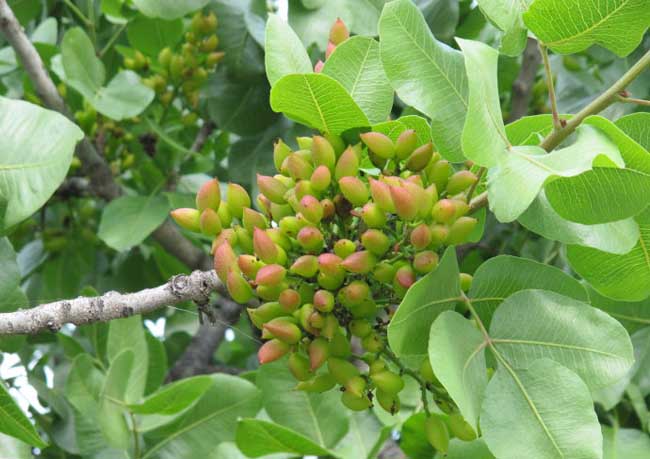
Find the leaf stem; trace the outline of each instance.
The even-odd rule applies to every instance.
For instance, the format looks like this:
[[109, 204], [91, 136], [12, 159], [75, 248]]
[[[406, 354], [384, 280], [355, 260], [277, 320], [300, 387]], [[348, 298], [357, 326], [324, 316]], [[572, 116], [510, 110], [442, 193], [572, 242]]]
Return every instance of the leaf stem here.
[[543, 61], [546, 77], [546, 79], [553, 120], [554, 131], [558, 131], [562, 129], [562, 123], [559, 116], [552, 72], [549, 58], [546, 46], [545, 46], [540, 42], [538, 42], [538, 47]]
[[107, 43], [102, 49], [99, 53], [98, 56], [100, 58], [112, 47], [126, 27], [128, 23], [123, 23], [125, 24], [120, 25], [116, 32], [114, 33]]
[[475, 213], [475, 212], [488, 205], [488, 192], [484, 191], [469, 202], [470, 209], [469, 214]]
[[480, 167], [476, 175], [477, 175], [477, 179], [475, 183], [471, 186], [467, 193], [467, 197], [466, 198], [468, 202], [470, 202], [472, 197], [482, 178], [486, 171], [486, 167]]
[[91, 22], [90, 21], [83, 13], [72, 1], [73, 0], [63, 0], [63, 2], [86, 26], [90, 26]]
[[563, 142], [587, 117], [598, 113], [602, 111], [618, 100], [620, 93], [650, 65], [650, 51], [648, 51], [616, 82], [608, 89], [567, 121], [566, 125], [561, 130], [555, 130], [544, 139], [540, 146], [547, 151], [551, 151]]
[[134, 459], [139, 459], [140, 457], [140, 444], [138, 431], [136, 423], [136, 420], [133, 412], [129, 410], [129, 415], [131, 420], [133, 437], [134, 443]]
[[618, 96], [617, 100], [618, 102], [635, 104], [643, 106], [650, 106], [650, 100], [647, 100], [635, 98], [626, 97], [622, 96]]

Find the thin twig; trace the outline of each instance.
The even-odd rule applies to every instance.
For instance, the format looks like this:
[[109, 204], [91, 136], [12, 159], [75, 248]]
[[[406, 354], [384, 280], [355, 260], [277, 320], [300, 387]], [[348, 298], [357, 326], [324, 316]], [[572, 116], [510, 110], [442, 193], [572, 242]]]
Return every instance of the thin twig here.
[[618, 96], [617, 100], [618, 102], [635, 104], [643, 106], [650, 106], [650, 100], [646, 100], [642, 99], [619, 96]]
[[107, 43], [98, 54], [99, 58], [103, 57], [106, 52], [111, 48], [125, 29], [127, 25], [126, 21], [123, 25], [122, 23], [117, 30]]
[[476, 189], [481, 181], [482, 177], [485, 173], [486, 172], [486, 168], [484, 167], [480, 167], [476, 175], [477, 175], [477, 179], [475, 183], [471, 186], [467, 193], [466, 198], [468, 202], [472, 200], [471, 199]]
[[561, 130], [563, 126], [559, 116], [552, 72], [546, 46], [539, 42], [539, 50], [543, 60], [550, 103], [552, 113], [554, 130]]

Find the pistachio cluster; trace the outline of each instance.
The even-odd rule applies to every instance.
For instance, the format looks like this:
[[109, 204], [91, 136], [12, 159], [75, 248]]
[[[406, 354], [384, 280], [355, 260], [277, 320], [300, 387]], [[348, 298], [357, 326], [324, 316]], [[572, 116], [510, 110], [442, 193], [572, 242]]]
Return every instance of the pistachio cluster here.
[[[252, 323], [261, 330], [264, 343], [257, 354], [262, 365], [288, 355], [288, 366], [298, 382], [296, 389], [319, 392], [341, 386], [343, 404], [354, 410], [368, 409], [374, 400], [392, 414], [399, 409], [399, 392], [405, 387], [401, 375], [390, 367], [385, 359], [386, 329], [396, 306], [415, 282], [437, 266], [440, 249], [445, 245], [463, 243], [478, 222], [468, 215], [467, 192], [478, 180], [469, 170], [454, 171], [450, 163], [435, 153], [431, 142], [422, 144], [414, 130], [406, 130], [394, 141], [379, 131], [360, 134], [361, 142], [348, 146], [341, 138], [329, 135], [298, 138], [299, 149], [294, 151], [280, 140], [274, 147], [274, 161], [279, 173], [274, 176], [258, 175], [257, 211], [253, 209], [251, 199], [245, 189], [234, 183], [227, 184], [226, 200], [222, 201], [218, 182], [214, 179], [202, 186], [196, 197], [197, 209], [184, 208], [173, 211], [172, 216], [180, 226], [214, 238], [212, 246], [215, 270], [235, 301], [244, 304], [256, 297], [263, 302], [259, 307], [247, 309]], [[352, 344], [356, 339], [366, 353], [356, 359], [365, 363], [369, 370], [362, 372], [353, 362]], [[463, 274], [462, 283], [466, 289], [471, 277]]]

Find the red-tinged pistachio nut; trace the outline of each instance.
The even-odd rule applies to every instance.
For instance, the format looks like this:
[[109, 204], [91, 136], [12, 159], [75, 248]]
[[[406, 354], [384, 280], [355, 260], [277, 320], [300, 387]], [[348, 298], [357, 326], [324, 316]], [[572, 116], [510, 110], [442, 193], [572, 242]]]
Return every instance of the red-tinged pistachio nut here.
[[442, 199], [437, 202], [433, 207], [432, 212], [433, 219], [437, 222], [442, 223], [449, 223], [454, 220], [456, 211], [456, 206], [454, 202], [450, 199]]
[[262, 266], [265, 266], [255, 256], [246, 254], [241, 254], [237, 259], [237, 264], [242, 273], [250, 279], [254, 279], [256, 277], [257, 273]]
[[216, 247], [213, 258], [215, 271], [222, 282], [226, 283], [228, 274], [232, 267], [236, 265], [237, 257], [231, 246], [227, 241], [223, 241], [220, 245]]
[[364, 411], [372, 407], [372, 403], [367, 396], [358, 397], [348, 391], [344, 391], [341, 396], [341, 401], [344, 406], [349, 409], [353, 411]]
[[415, 149], [411, 155], [408, 158], [406, 162], [406, 168], [411, 171], [416, 172], [423, 170], [427, 166], [431, 159], [433, 155], [433, 146], [431, 142], [429, 142]]
[[335, 212], [335, 206], [332, 200], [326, 198], [320, 201], [323, 208], [323, 220], [327, 220], [326, 221], [330, 219], [334, 216]]
[[349, 307], [355, 306], [360, 304], [370, 296], [370, 290], [369, 286], [365, 281], [355, 280], [340, 290], [338, 294], [341, 302], [344, 306]]
[[352, 241], [348, 239], [340, 239], [335, 242], [333, 249], [334, 253], [342, 259], [339, 262], [356, 251], [356, 244]]
[[366, 351], [376, 353], [381, 351], [385, 348], [385, 343], [381, 337], [374, 331], [362, 339], [362, 346]]
[[317, 253], [321, 251], [323, 247], [324, 243], [324, 238], [322, 232], [317, 228], [313, 226], [304, 226], [298, 233], [296, 238], [299, 244], [305, 251], [313, 253]]
[[258, 285], [255, 291], [257, 296], [262, 299], [266, 301], [270, 301], [277, 302], [282, 291], [289, 287], [286, 282], [281, 282], [283, 283], [272, 285]]
[[391, 197], [394, 204], [397, 215], [402, 219], [408, 221], [415, 219], [418, 214], [418, 202], [406, 188], [399, 186], [390, 186]]
[[309, 355], [310, 363], [310, 370], [314, 371], [321, 367], [325, 363], [329, 357], [329, 343], [325, 339], [321, 338], [315, 338], [309, 345], [308, 351]]
[[448, 421], [448, 425], [452, 435], [463, 441], [469, 442], [474, 440], [477, 438], [477, 434], [472, 427], [463, 417], [460, 413], [454, 412], [449, 416]]
[[305, 218], [311, 222], [315, 224], [319, 223], [322, 220], [324, 211], [321, 203], [316, 197], [309, 195], [305, 195], [300, 201], [300, 211]]
[[180, 208], [172, 211], [170, 213], [171, 216], [178, 225], [187, 230], [197, 232], [201, 232], [200, 221], [200, 214], [199, 210], [190, 208]]
[[381, 158], [386, 159], [392, 158], [395, 154], [395, 146], [392, 140], [384, 134], [379, 132], [369, 132], [360, 134], [360, 138], [370, 151]]
[[396, 270], [395, 276], [395, 282], [405, 289], [407, 289], [414, 284], [416, 279], [415, 274], [413, 268], [409, 265], [405, 265]]
[[198, 210], [202, 211], [209, 208], [215, 211], [218, 210], [221, 200], [219, 184], [218, 179], [211, 179], [202, 185], [198, 191], [196, 197], [196, 205]]
[[372, 325], [369, 321], [362, 319], [355, 319], [350, 322], [349, 327], [351, 334], [360, 338], [367, 336], [373, 330]]
[[416, 185], [422, 188], [424, 188], [424, 183], [421, 176], [419, 175], [415, 175], [408, 171], [404, 171], [405, 178], [404, 179], [404, 183], [411, 183]]
[[[311, 195], [316, 195], [319, 193], [313, 187], [310, 180], [299, 180], [297, 184], [295, 185], [294, 190], [294, 194], [298, 201], [302, 199], [304, 196]], [[299, 212], [299, 205], [298, 210]]]
[[328, 274], [320, 272], [317, 277], [317, 281], [319, 286], [325, 289], [332, 290], [336, 290], [341, 287], [345, 279], [345, 275], [344, 271], [339, 274]]
[[353, 364], [347, 360], [335, 357], [329, 357], [327, 361], [329, 373], [333, 376], [337, 383], [344, 386], [354, 377], [360, 375], [359, 369]]
[[228, 209], [233, 217], [242, 218], [244, 208], [252, 206], [250, 197], [244, 188], [237, 184], [233, 183], [229, 183], [227, 187], [227, 191], [226, 193]]
[[418, 141], [416, 132], [412, 129], [409, 129], [402, 132], [397, 139], [395, 143], [395, 152], [398, 159], [401, 160], [408, 158], [415, 149]]
[[461, 217], [465, 215], [469, 212], [470, 208], [470, 207], [466, 201], [467, 200], [454, 198], [452, 200], [456, 207], [455, 218], [457, 218]]
[[430, 245], [432, 240], [431, 231], [430, 227], [423, 223], [413, 229], [410, 235], [410, 241], [412, 246], [417, 250], [422, 250]]
[[264, 324], [263, 328], [272, 334], [275, 338], [280, 340], [289, 344], [296, 344], [302, 337], [302, 333], [296, 324], [291, 322], [289, 318], [278, 317]]
[[232, 216], [229, 210], [226, 202], [222, 201], [219, 206], [217, 212], [223, 228], [227, 228], [231, 226], [232, 222]]
[[380, 230], [374, 229], [369, 229], [362, 234], [361, 238], [361, 242], [364, 248], [365, 248], [374, 254], [381, 257], [387, 252], [390, 247], [390, 240], [388, 236]]
[[323, 69], [324, 66], [324, 62], [323, 61], [319, 59], [314, 66], [314, 73], [321, 73]]
[[335, 50], [336, 49], [336, 45], [330, 41], [329, 40], [326, 49], [326, 51], [325, 56], [327, 60]]
[[360, 251], [352, 254], [347, 257], [341, 262], [341, 266], [347, 271], [358, 274], [366, 274], [370, 272], [376, 264], [377, 260], [375, 255], [368, 251]]
[[260, 364], [264, 364], [272, 362], [281, 358], [288, 353], [290, 349], [290, 345], [284, 342], [277, 339], [272, 339], [272, 340], [265, 342], [260, 348], [258, 352], [258, 359]]
[[430, 165], [427, 169], [426, 174], [430, 182], [434, 183], [436, 186], [438, 191], [441, 192], [446, 188], [449, 178], [449, 177], [453, 171], [451, 164], [446, 160], [440, 160]]
[[208, 236], [216, 236], [222, 231], [222, 227], [217, 212], [211, 208], [207, 208], [201, 213], [200, 220], [200, 225], [202, 233]]
[[374, 385], [379, 389], [385, 392], [393, 395], [397, 394], [404, 389], [404, 380], [399, 375], [388, 370], [375, 373], [370, 377]]
[[329, 168], [324, 165], [319, 165], [314, 171], [310, 179], [311, 185], [314, 190], [321, 192], [325, 190], [330, 186], [331, 180], [331, 173]]
[[281, 282], [285, 279], [286, 275], [286, 269], [282, 266], [275, 264], [271, 264], [263, 266], [259, 269], [255, 278], [256, 284], [261, 285], [268, 285], [266, 286], [274, 285]]
[[288, 288], [290, 289], [284, 289], [280, 294], [278, 301], [285, 311], [289, 313], [293, 312], [298, 309], [301, 304], [301, 298], [299, 293], [296, 290]]
[[334, 307], [335, 300], [334, 296], [330, 291], [326, 290], [318, 290], [314, 293], [313, 300], [313, 304], [316, 309], [324, 313], [327, 313], [332, 311]]
[[323, 326], [320, 331], [320, 336], [331, 340], [337, 332], [339, 325], [337, 318], [332, 314], [327, 314], [325, 318], [325, 322]]
[[431, 446], [444, 455], [447, 453], [449, 445], [449, 432], [446, 423], [441, 418], [434, 414], [426, 418], [425, 425], [425, 434], [427, 439]]
[[383, 261], [376, 265], [373, 271], [372, 275], [374, 278], [376, 280], [383, 283], [391, 283], [395, 277], [396, 267], [390, 263]]
[[268, 228], [268, 222], [265, 216], [259, 212], [249, 208], [244, 208], [243, 213], [242, 222], [244, 227], [248, 232], [252, 234], [255, 228], [264, 229]]
[[420, 252], [415, 255], [413, 261], [413, 267], [416, 272], [421, 274], [425, 274], [431, 271], [437, 267], [439, 259], [437, 253], [430, 250], [425, 250], [427, 251]]
[[213, 240], [211, 253], [214, 254], [216, 250], [222, 243], [227, 242], [232, 248], [237, 242], [237, 236], [235, 232], [232, 228], [227, 228], [222, 230], [222, 232]]
[[244, 228], [238, 225], [236, 225], [233, 229], [236, 235], [236, 245], [240, 250], [240, 251], [245, 253], [249, 253], [253, 252], [253, 242], [250, 233]]
[[359, 376], [354, 376], [344, 386], [346, 391], [357, 397], [362, 397], [366, 388], [367, 383], [363, 377]]
[[369, 177], [370, 190], [372, 198], [375, 203], [379, 208], [385, 212], [394, 213], [395, 211], [395, 206], [393, 202], [391, 194], [389, 185], [384, 182], [370, 178]]
[[257, 174], [257, 184], [260, 192], [272, 202], [278, 204], [285, 204], [286, 202], [284, 196], [286, 193], [288, 188], [279, 180], [273, 177]]
[[477, 219], [470, 217], [464, 217], [466, 216], [458, 218], [450, 227], [449, 230], [449, 234], [446, 241], [448, 245], [456, 245], [465, 242], [476, 226], [478, 222]]
[[330, 340], [330, 355], [335, 358], [346, 359], [351, 355], [351, 347], [350, 342], [347, 337], [343, 333], [341, 328], [334, 334]]
[[344, 273], [341, 265], [343, 259], [335, 254], [329, 253], [324, 253], [318, 256], [318, 267], [320, 272], [324, 274], [331, 275], [338, 275]]
[[353, 147], [348, 147], [341, 155], [336, 163], [335, 172], [334, 176], [337, 181], [344, 177], [354, 177], [358, 175], [359, 169], [359, 160], [358, 156]]
[[349, 30], [343, 21], [339, 18], [337, 18], [330, 30], [329, 37], [329, 41], [336, 45], [340, 44], [349, 38], [350, 34]]
[[251, 300], [254, 294], [252, 288], [240, 272], [238, 268], [231, 268], [227, 275], [226, 285], [229, 293], [233, 300], [240, 304], [244, 304]]
[[308, 319], [310, 326], [317, 329], [321, 329], [325, 324], [326, 319], [324, 315], [317, 311], [313, 311], [310, 315]]
[[291, 153], [285, 160], [283, 164], [284, 169], [286, 165], [286, 170], [288, 173], [294, 180], [309, 179], [313, 171], [313, 167], [310, 162], [298, 153]]
[[461, 289], [465, 292], [468, 292], [470, 289], [472, 284], [473, 278], [474, 277], [467, 273], [460, 273], [460, 277], [459, 280]]
[[319, 136], [314, 136], [311, 147], [313, 163], [317, 166], [325, 165], [330, 171], [334, 169], [336, 161], [336, 154], [333, 147], [325, 137]]
[[449, 178], [446, 188], [448, 195], [454, 195], [462, 192], [466, 190], [477, 182], [478, 178], [475, 174], [468, 170], [462, 170], [455, 173]]
[[431, 226], [432, 246], [437, 247], [445, 243], [447, 239], [449, 234], [449, 230], [448, 226], [439, 224], [435, 224]]
[[271, 214], [271, 207], [272, 203], [267, 197], [260, 193], [257, 194], [256, 200], [258, 208], [260, 209], [265, 216], [270, 216]]
[[318, 273], [319, 267], [319, 262], [317, 257], [313, 255], [303, 255], [296, 259], [289, 269], [292, 274], [296, 274], [302, 277], [306, 278], [310, 278], [314, 276]]
[[297, 384], [296, 389], [307, 392], [317, 393], [321, 393], [330, 390], [334, 387], [336, 383], [333, 377], [328, 373], [317, 375], [313, 378], [307, 381], [303, 381]]
[[297, 352], [294, 352], [289, 355], [288, 362], [288, 367], [290, 371], [296, 380], [301, 381], [306, 381], [311, 378], [313, 374], [310, 369], [309, 359], [304, 355]]
[[279, 258], [279, 251], [277, 246], [270, 237], [264, 230], [258, 228], [254, 228], [253, 237], [253, 248], [255, 253], [260, 260], [267, 264], [272, 264], [277, 262]]
[[360, 207], [369, 201], [369, 193], [365, 184], [358, 178], [349, 176], [350, 177], [343, 177], [338, 181], [341, 192], [346, 199], [355, 207]]
[[375, 203], [370, 202], [364, 205], [360, 213], [361, 218], [368, 228], [383, 228], [386, 224], [387, 221], [385, 212]]
[[381, 182], [385, 183], [390, 186], [402, 186], [403, 181], [404, 181], [401, 177], [395, 176], [386, 175], [382, 175], [379, 179]]
[[375, 390], [375, 398], [381, 407], [386, 411], [392, 415], [394, 415], [399, 412], [401, 404], [398, 395], [389, 394], [379, 389]]

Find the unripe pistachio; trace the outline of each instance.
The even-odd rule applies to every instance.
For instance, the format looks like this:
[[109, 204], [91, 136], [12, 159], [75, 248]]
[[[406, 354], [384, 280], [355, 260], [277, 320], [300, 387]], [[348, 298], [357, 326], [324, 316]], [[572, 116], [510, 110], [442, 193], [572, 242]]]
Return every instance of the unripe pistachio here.
[[363, 377], [359, 376], [354, 376], [349, 380], [345, 386], [345, 390], [353, 395], [358, 397], [362, 397], [366, 388], [366, 381]]
[[386, 411], [392, 415], [395, 415], [400, 409], [400, 401], [397, 395], [390, 394], [379, 389], [377, 389], [375, 393], [375, 397], [381, 407]]
[[322, 220], [323, 216], [323, 209], [322, 205], [319, 200], [314, 197], [310, 195], [305, 195], [300, 201], [299, 205], [300, 211], [305, 218], [314, 224], [318, 224]]
[[317, 228], [313, 226], [304, 226], [298, 233], [296, 238], [300, 246], [306, 251], [313, 253], [317, 253], [321, 251], [323, 247], [324, 243], [324, 238], [322, 232]]
[[352, 377], [359, 376], [359, 371], [356, 366], [347, 360], [335, 357], [331, 357], [327, 359], [329, 373], [333, 376], [336, 382], [344, 387]]
[[206, 58], [206, 63], [209, 67], [213, 67], [218, 63], [225, 57], [225, 53], [222, 51], [218, 51], [220, 52], [210, 52]]
[[270, 214], [273, 221], [279, 222], [285, 217], [293, 215], [294, 212], [290, 205], [285, 204], [281, 205], [273, 203], [270, 203]]
[[423, 219], [428, 220], [432, 210], [433, 206], [438, 200], [438, 195], [437, 190], [435, 184], [431, 184], [430, 186], [425, 189], [422, 197], [423, 201], [420, 207], [418, 212], [418, 216]]
[[215, 51], [219, 43], [218, 37], [216, 35], [212, 35], [206, 38], [200, 43], [199, 48], [202, 52], [207, 53], [214, 51]]
[[293, 312], [298, 309], [301, 304], [301, 299], [300, 295], [296, 290], [290, 289], [284, 289], [279, 296], [278, 301], [285, 311], [289, 313]]
[[271, 207], [272, 203], [271, 202], [267, 197], [260, 193], [258, 193], [256, 197], [257, 208], [258, 207], [264, 216], [271, 216]]
[[336, 49], [336, 45], [330, 41], [329, 40], [326, 49], [326, 54], [325, 52], [326, 59], [328, 59], [334, 51]]
[[217, 214], [216, 211], [211, 208], [207, 208], [201, 213], [200, 220], [200, 225], [202, 233], [208, 236], [215, 236], [219, 234], [222, 229], [221, 223]]
[[[299, 201], [304, 197], [308, 195], [313, 195], [315, 196], [319, 194], [313, 187], [310, 180], [299, 180], [294, 188], [294, 192], [297, 200]], [[300, 208], [298, 204], [298, 211], [300, 211]]]
[[278, 228], [270, 228], [266, 230], [267, 234], [275, 244], [286, 251], [292, 249], [292, 244], [290, 239]]
[[257, 184], [261, 192], [272, 202], [278, 204], [285, 204], [286, 202], [284, 196], [287, 191], [287, 187], [281, 182], [275, 178], [268, 176], [257, 174]]
[[357, 177], [359, 170], [359, 158], [356, 152], [353, 147], [348, 147], [341, 155], [338, 160], [336, 164], [334, 177], [338, 181], [344, 177]]
[[451, 434], [463, 441], [472, 441], [477, 438], [477, 434], [472, 427], [463, 417], [460, 413], [454, 412], [449, 416], [448, 423]]
[[358, 178], [349, 176], [341, 178], [338, 182], [342, 193], [347, 200], [355, 207], [361, 206], [368, 202], [369, 198], [369, 193], [365, 184]]
[[465, 215], [469, 212], [470, 208], [470, 207], [465, 199], [455, 198], [453, 198], [452, 201], [456, 207], [455, 218], [457, 219]]
[[367, 298], [359, 304], [354, 305], [349, 308], [352, 315], [354, 319], [367, 318], [373, 318], [376, 314], [377, 308], [375, 303], [371, 298]]
[[416, 132], [412, 129], [409, 129], [402, 132], [397, 139], [395, 143], [395, 151], [396, 155], [399, 160], [403, 160], [409, 157], [413, 152], [417, 146], [418, 141]]
[[370, 296], [370, 289], [367, 283], [359, 280], [355, 280], [339, 291], [340, 300], [343, 305], [347, 307], [351, 307], [360, 304]]
[[319, 136], [314, 136], [311, 148], [314, 165], [318, 166], [325, 165], [330, 171], [334, 169], [336, 161], [336, 155], [333, 147], [325, 137]]
[[303, 381], [297, 384], [296, 389], [308, 392], [321, 393], [330, 390], [334, 387], [336, 383], [333, 377], [327, 373], [315, 376], [313, 379], [307, 381]]
[[449, 234], [449, 228], [445, 225], [435, 224], [431, 226], [432, 246], [437, 247], [441, 245], [446, 241]]
[[295, 138], [297, 142], [300, 150], [310, 150], [312, 146], [313, 142], [313, 137], [305, 136], [299, 136]]
[[400, 286], [406, 289], [408, 289], [411, 285], [415, 283], [416, 277], [415, 279], [415, 274], [413, 268], [409, 265], [404, 265], [397, 269], [395, 276], [395, 282]]
[[392, 158], [395, 154], [395, 146], [392, 140], [384, 134], [379, 132], [368, 132], [359, 135], [361, 139], [368, 149], [381, 158], [386, 159]]
[[427, 418], [425, 422], [425, 434], [430, 444], [438, 451], [443, 454], [447, 453], [449, 445], [449, 433], [445, 422], [441, 418], [436, 415], [432, 415]]
[[226, 240], [217, 246], [214, 252], [214, 267], [215, 271], [222, 282], [226, 283], [228, 275], [228, 273], [237, 261], [237, 257], [230, 244]]
[[320, 329], [325, 325], [326, 317], [319, 312], [317, 311], [313, 311], [310, 315], [308, 319], [310, 326], [316, 329]]
[[419, 370], [422, 377], [426, 382], [439, 386], [440, 386], [440, 383], [436, 377], [431, 366], [430, 359], [426, 356], [423, 360]]
[[229, 210], [226, 202], [222, 201], [219, 206], [217, 212], [223, 228], [231, 227], [232, 222], [232, 216]]
[[340, 263], [340, 261], [356, 251], [356, 244], [352, 241], [348, 239], [338, 239], [335, 244], [333, 248], [334, 252], [340, 259], [338, 262]]
[[446, 160], [440, 160], [430, 165], [427, 169], [427, 176], [430, 183], [434, 183], [438, 191], [441, 192], [445, 189], [449, 179], [450, 174], [452, 173], [453, 169], [450, 163]]
[[343, 271], [339, 274], [328, 274], [320, 272], [317, 277], [317, 281], [319, 286], [325, 289], [332, 290], [336, 290], [341, 287], [345, 279], [345, 275]]
[[467, 293], [470, 289], [472, 284], [473, 278], [474, 277], [467, 273], [460, 273], [460, 286], [462, 291]]
[[312, 372], [319, 368], [328, 360], [330, 352], [329, 347], [329, 343], [325, 339], [321, 338], [315, 338], [309, 345], [308, 351], [309, 355], [310, 363], [310, 368]]
[[292, 152], [291, 148], [281, 139], [277, 139], [276, 143], [274, 145], [273, 157], [274, 163], [276, 170], [281, 171], [283, 162]]
[[251, 300], [253, 296], [253, 291], [251, 287], [241, 274], [238, 269], [233, 268], [228, 271], [226, 283], [227, 289], [233, 300], [240, 304], [244, 304]]
[[321, 73], [324, 67], [324, 62], [320, 59], [319, 59], [314, 66], [314, 73]]
[[425, 274], [431, 271], [436, 268], [438, 264], [439, 258], [437, 253], [430, 250], [425, 250], [427, 251], [420, 252], [415, 255], [413, 261], [413, 267], [416, 272], [420, 274]]
[[381, 261], [383, 262], [378, 263], [374, 269], [372, 275], [377, 281], [384, 283], [390, 283], [394, 280], [396, 270], [395, 266], [385, 261]]
[[374, 254], [380, 257], [386, 253], [390, 247], [390, 240], [388, 236], [380, 230], [374, 229], [369, 229], [362, 234], [361, 238], [361, 242], [364, 248], [365, 248]]
[[309, 179], [312, 174], [314, 169], [310, 162], [298, 153], [292, 153], [284, 160], [282, 167], [284, 172], [285, 168], [288, 173], [294, 180], [298, 180], [302, 179], [306, 180]]
[[209, 208], [217, 212], [221, 201], [219, 183], [217, 179], [211, 179], [202, 185], [198, 191], [196, 197], [196, 205], [198, 210], [202, 211]]
[[333, 311], [335, 301], [334, 296], [330, 291], [326, 290], [319, 290], [315, 292], [313, 299], [313, 304], [316, 309], [322, 312], [327, 313]]
[[372, 198], [377, 206], [385, 212], [395, 213], [395, 206], [393, 202], [389, 185], [381, 181], [369, 178], [370, 190]]
[[371, 163], [377, 168], [381, 170], [383, 170], [387, 168], [387, 166], [388, 160], [380, 157], [372, 151], [368, 150], [368, 159], [369, 157]]
[[394, 204], [397, 215], [402, 219], [408, 221], [415, 219], [418, 214], [418, 202], [406, 188], [398, 186], [390, 186], [391, 197]]
[[288, 367], [294, 378], [300, 381], [305, 381], [311, 378], [313, 374], [310, 369], [309, 359], [304, 355], [297, 352], [290, 353], [288, 360]]
[[478, 178], [475, 174], [468, 170], [462, 170], [457, 172], [450, 177], [447, 184], [447, 191], [448, 195], [454, 195], [462, 192], [466, 190], [477, 182]]
[[351, 346], [349, 341], [340, 329], [332, 336], [330, 340], [330, 344], [329, 348], [331, 357], [336, 357], [340, 359], [347, 359], [351, 354]]
[[278, 302], [269, 302], [263, 304], [256, 308], [247, 308], [248, 315], [253, 323], [257, 328], [262, 329], [263, 324], [277, 317], [281, 317], [287, 314]]
[[295, 237], [298, 233], [301, 228], [305, 226], [303, 222], [295, 216], [286, 216], [279, 221], [279, 225], [280, 231], [284, 234], [289, 237]]
[[317, 330], [311, 325], [310, 320], [311, 316], [315, 310], [312, 304], [306, 303], [301, 306], [293, 315], [298, 319], [299, 323], [304, 330], [314, 335], [318, 334]]
[[258, 359], [260, 364], [264, 364], [272, 362], [281, 358], [289, 352], [290, 348], [289, 344], [286, 343], [277, 339], [272, 339], [272, 340], [265, 342], [260, 348], [258, 352]]
[[233, 183], [229, 183], [227, 187], [227, 201], [228, 209], [232, 215], [238, 218], [242, 218], [243, 209], [251, 206], [251, 201], [250, 197], [244, 188], [237, 184]]
[[433, 207], [432, 212], [433, 219], [437, 222], [442, 223], [449, 223], [454, 220], [456, 211], [456, 206], [454, 202], [450, 199], [442, 199], [436, 203]]
[[317, 191], [323, 191], [327, 189], [330, 185], [331, 181], [331, 174], [330, 170], [327, 166], [323, 165], [319, 165], [314, 171], [310, 178], [311, 186]]
[[354, 336], [361, 338], [363, 338], [372, 332], [373, 329], [371, 323], [366, 320], [360, 319], [355, 319], [350, 322], [349, 327], [350, 333]]
[[379, 372], [373, 373], [370, 377], [374, 385], [379, 389], [389, 394], [395, 395], [404, 389], [404, 380], [399, 375], [388, 370]]
[[213, 241], [212, 246], [211, 253], [214, 254], [216, 250], [216, 248], [220, 246], [223, 242], [228, 242], [231, 246], [231, 247], [237, 244], [237, 236], [235, 232], [232, 228], [225, 228]]
[[341, 396], [341, 401], [345, 407], [353, 411], [363, 411], [368, 409], [372, 407], [372, 403], [370, 401], [366, 396], [358, 397], [348, 391], [344, 391]]
[[449, 230], [449, 234], [447, 238], [447, 245], [455, 245], [460, 244], [466, 241], [469, 236], [478, 223], [477, 219], [470, 217], [460, 217], [450, 226]]
[[264, 229], [268, 228], [268, 221], [264, 215], [250, 208], [244, 208], [243, 213], [242, 222], [247, 231], [252, 234], [255, 228]]
[[358, 274], [368, 274], [373, 268], [377, 261], [375, 255], [368, 251], [360, 251], [352, 254], [345, 258], [341, 263], [341, 265], [346, 271]]
[[200, 211], [196, 209], [186, 208], [180, 208], [172, 211], [170, 213], [171, 216], [178, 225], [187, 230], [197, 232], [201, 232], [200, 219]]
[[383, 228], [386, 224], [387, 221], [385, 212], [381, 210], [379, 206], [376, 203], [370, 202], [364, 205], [360, 213], [361, 218], [368, 228]]
[[361, 342], [362, 346], [366, 351], [375, 353], [379, 352], [383, 350], [385, 346], [383, 339], [374, 331], [364, 337]]
[[302, 334], [298, 326], [291, 322], [289, 318], [279, 317], [268, 322], [263, 325], [264, 329], [271, 333], [273, 337], [289, 344], [295, 344], [302, 338]]
[[290, 268], [290, 273], [298, 275], [305, 278], [310, 278], [316, 275], [318, 271], [319, 267], [319, 263], [317, 257], [313, 255], [303, 255], [296, 259]]
[[408, 158], [406, 162], [406, 168], [411, 171], [416, 172], [423, 170], [427, 166], [431, 159], [433, 155], [433, 146], [430, 141], [414, 150], [412, 154]]
[[337, 318], [332, 314], [327, 314], [325, 317], [325, 322], [323, 326], [320, 331], [320, 335], [330, 340], [334, 337], [338, 330], [339, 326]]
[[383, 175], [378, 179], [382, 182], [388, 185], [389, 186], [402, 186], [403, 180], [401, 177], [388, 175]]
[[246, 254], [241, 254], [237, 259], [237, 264], [242, 273], [246, 275], [250, 280], [256, 277], [257, 273], [262, 266], [265, 266], [255, 256]]
[[263, 230], [258, 228], [254, 228], [253, 237], [253, 248], [255, 253], [261, 261], [267, 264], [272, 264], [277, 262], [279, 258], [279, 251], [277, 246], [271, 239], [267, 233]]
[[[386, 363], [382, 360], [378, 358], [376, 358], [376, 359], [370, 362], [369, 365], [369, 375], [372, 375], [386, 370], [387, 368]], [[375, 355], [371, 353], [367, 354], [365, 355]]]
[[167, 68], [169, 65], [173, 54], [170, 48], [169, 47], [165, 47], [159, 52], [158, 57], [158, 61], [160, 65], [164, 68]]
[[330, 30], [329, 37], [329, 41], [336, 45], [340, 44], [349, 38], [350, 34], [348, 29], [344, 22], [339, 18], [337, 18]]
[[266, 285], [268, 286], [277, 284], [281, 282], [285, 279], [286, 275], [286, 269], [280, 265], [274, 264], [270, 264], [264, 266], [259, 269], [256, 275], [255, 280], [256, 284], [261, 285]]
[[422, 250], [430, 245], [432, 240], [430, 227], [426, 224], [422, 223], [412, 230], [410, 237], [410, 241], [412, 246], [417, 250]]
[[249, 253], [253, 252], [253, 242], [250, 233], [244, 228], [238, 225], [234, 225], [233, 229], [236, 235], [236, 245], [240, 250], [240, 251], [245, 253]]

